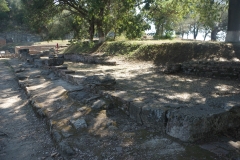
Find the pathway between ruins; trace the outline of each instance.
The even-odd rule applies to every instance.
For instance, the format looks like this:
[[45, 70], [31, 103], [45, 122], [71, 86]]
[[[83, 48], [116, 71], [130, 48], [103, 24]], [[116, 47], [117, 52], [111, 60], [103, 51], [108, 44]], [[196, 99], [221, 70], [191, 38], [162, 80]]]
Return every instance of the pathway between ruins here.
[[43, 120], [38, 118], [37, 118], [28, 102], [28, 100], [21, 88], [19, 88], [18, 84], [14, 76], [13, 70], [7, 65], [7, 59], [0, 59], [0, 109], [0, 160], [29, 160], [52, 159], [61, 159], [55, 147], [53, 142], [50, 137], [49, 131], [47, 129]]

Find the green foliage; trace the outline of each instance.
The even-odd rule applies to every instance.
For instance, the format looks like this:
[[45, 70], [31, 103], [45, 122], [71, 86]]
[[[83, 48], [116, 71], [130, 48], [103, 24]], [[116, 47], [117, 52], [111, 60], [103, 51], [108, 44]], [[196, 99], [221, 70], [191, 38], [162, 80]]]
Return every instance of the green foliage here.
[[5, 4], [7, 8], [7, 11], [2, 13], [0, 8], [0, 19], [1, 19], [0, 23], [1, 31], [11, 30], [15, 30], [20, 29], [25, 27], [24, 24], [24, 20], [23, 22], [24, 16], [24, 11], [22, 5], [21, 0], [0, 0], [0, 7]]
[[52, 35], [47, 36], [49, 33], [49, 26], [54, 23], [53, 22], [54, 18], [57, 14], [61, 13], [61, 9], [54, 5], [53, 1], [49, 0], [34, 0], [30, 2], [27, 0], [21, 0], [25, 11], [25, 22], [31, 29], [31, 30], [40, 35], [41, 35], [42, 39], [49, 40], [49, 36], [51, 40]]
[[118, 42], [106, 42], [102, 45], [101, 46], [98, 50], [98, 51], [103, 52], [105, 52], [106, 55], [126, 55], [133, 52], [137, 50], [141, 44], [128, 42], [126, 41], [120, 41]]
[[75, 41], [77, 42], [73, 42], [64, 52], [65, 53], [74, 53], [83, 54], [95, 52], [98, 49], [99, 45], [97, 41], [91, 41], [93, 42], [87, 41]]
[[[160, 38], [164, 37], [165, 32], [168, 31], [174, 30], [182, 36], [191, 32], [196, 36], [199, 30], [205, 33], [213, 32], [219, 32], [221, 30], [225, 30], [227, 25], [226, 24], [226, 20], [225, 15], [228, 4], [228, 0], [182, 0], [178, 1], [174, 0], [155, 0], [150, 2], [152, 4], [147, 7], [143, 7], [143, 11], [148, 19], [155, 24], [156, 30], [156, 34], [155, 38]], [[219, 30], [216, 31], [217, 27]]]
[[170, 30], [167, 30], [167, 32], [166, 30], [164, 34], [160, 36], [158, 35], [154, 35], [154, 39], [158, 40], [161, 39], [167, 39], [172, 40], [174, 37], [174, 32]]
[[[135, 14], [135, 6], [137, 2], [142, 3], [141, 0], [113, 0], [115, 1], [107, 0], [69, 0], [71, 1], [63, 0], [35, 0], [31, 1], [31, 3], [27, 0], [22, 0], [27, 11], [28, 15], [27, 20], [32, 28], [39, 33], [45, 32], [45, 34], [53, 33], [55, 35], [54, 31], [58, 28], [55, 24], [66, 24], [57, 22], [52, 19], [56, 20], [56, 16], [64, 10], [66, 10], [71, 14], [73, 18], [71, 27], [74, 32], [75, 38], [88, 38], [92, 41], [96, 31], [99, 38], [105, 37], [109, 31], [114, 31], [115, 35], [119, 35], [124, 32], [126, 32], [129, 39], [140, 37], [143, 30], [149, 27], [143, 20], [143, 17]], [[51, 22], [53, 30], [49, 31], [49, 24]], [[54, 35], [49, 37], [55, 37]]]
[[149, 18], [148, 19], [154, 23], [156, 28], [156, 33], [155, 38], [161, 38], [165, 36], [166, 34], [164, 36], [164, 32], [171, 32], [171, 31], [177, 23], [178, 22], [182, 20], [185, 13], [184, 11], [183, 13], [184, 4], [186, 4], [180, 1], [168, 0], [155, 0], [148, 10], [143, 10], [145, 11], [145, 15]]
[[6, 1], [7, 0], [0, 0], [0, 13], [5, 12], [11, 11], [10, 10]]
[[126, 37], [131, 40], [138, 38], [141, 38], [143, 34], [142, 30], [143, 31], [149, 29], [150, 29], [150, 25], [145, 22], [140, 14], [136, 15], [132, 15], [125, 19], [126, 21], [124, 25], [122, 27], [122, 31], [125, 31]]

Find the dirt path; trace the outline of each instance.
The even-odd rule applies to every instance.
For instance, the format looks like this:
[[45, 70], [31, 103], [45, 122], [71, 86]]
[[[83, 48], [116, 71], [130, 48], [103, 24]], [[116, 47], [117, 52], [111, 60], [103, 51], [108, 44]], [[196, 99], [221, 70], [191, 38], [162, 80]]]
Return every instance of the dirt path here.
[[47, 129], [43, 120], [37, 118], [32, 109], [28, 104], [27, 98], [22, 90], [20, 89], [16, 80], [14, 77], [13, 72], [4, 59], [0, 59], [0, 64], [0, 114], [0, 160], [21, 160], [56, 159], [61, 159], [61, 157], [57, 157], [57, 151], [50, 137], [49, 131]]

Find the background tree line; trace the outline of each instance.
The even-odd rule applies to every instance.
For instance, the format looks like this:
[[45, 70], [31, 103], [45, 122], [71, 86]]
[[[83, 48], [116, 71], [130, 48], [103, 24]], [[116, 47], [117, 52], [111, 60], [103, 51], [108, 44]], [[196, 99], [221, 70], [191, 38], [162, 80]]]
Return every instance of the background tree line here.
[[2, 31], [8, 29], [15, 29], [19, 27], [28, 27], [31, 31], [42, 35], [42, 39], [63, 39], [67, 34], [72, 33], [76, 39], [88, 39], [93, 40], [94, 36], [99, 37], [99, 42], [103, 42], [109, 32], [112, 32], [114, 37], [123, 34], [129, 39], [139, 38], [143, 35], [145, 30], [150, 29], [150, 24], [153, 23], [156, 28], [156, 33], [154, 37], [157, 39], [164, 38], [170, 38], [174, 32], [181, 37], [192, 35], [195, 40], [199, 32], [204, 35], [204, 40], [209, 34], [212, 40], [216, 40], [222, 38], [218, 33], [227, 31], [228, 21], [228, 8], [229, 0], [5, 0], [0, 0], [0, 15], [1, 21], [0, 26]]

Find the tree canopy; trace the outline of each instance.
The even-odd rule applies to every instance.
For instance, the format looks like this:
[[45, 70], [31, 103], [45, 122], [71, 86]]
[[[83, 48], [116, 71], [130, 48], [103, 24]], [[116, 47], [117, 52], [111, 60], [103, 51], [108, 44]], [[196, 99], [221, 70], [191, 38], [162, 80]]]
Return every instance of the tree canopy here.
[[64, 36], [70, 34], [79, 39], [88, 39], [92, 40], [95, 36], [99, 37], [100, 43], [104, 41], [109, 32], [113, 32], [115, 37], [116, 36], [124, 33], [128, 39], [140, 38], [143, 34], [145, 30], [150, 28], [150, 24], [154, 24], [156, 28], [155, 38], [164, 38], [170, 36], [174, 33], [181, 36], [192, 34], [195, 40], [199, 32], [204, 35], [204, 40], [209, 34], [212, 40], [216, 40], [220, 38], [217, 34], [221, 31], [226, 32], [228, 24], [228, 11], [229, 2], [238, 0], [0, 0], [0, 19], [10, 19], [15, 22], [22, 25], [27, 25], [33, 31], [41, 35], [46, 39], [55, 39], [64, 38]]

